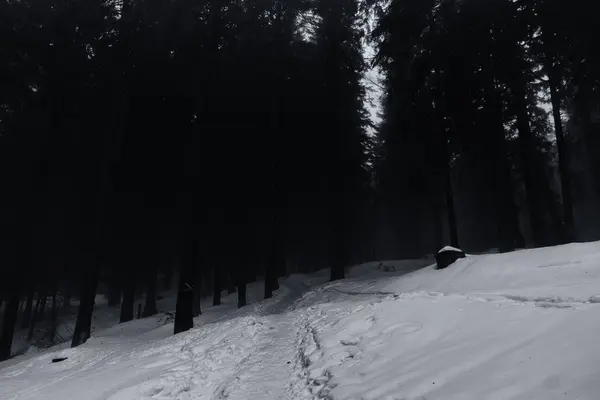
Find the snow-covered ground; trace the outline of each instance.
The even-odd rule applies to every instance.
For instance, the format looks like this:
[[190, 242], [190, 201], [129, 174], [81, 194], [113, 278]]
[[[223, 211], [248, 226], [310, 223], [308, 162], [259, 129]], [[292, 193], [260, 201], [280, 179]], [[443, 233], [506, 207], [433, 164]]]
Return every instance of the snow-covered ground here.
[[[23, 356], [0, 364], [0, 399], [84, 399], [88, 400], [213, 399], [366, 399], [396, 400], [509, 399], [600, 399], [600, 292], [600, 242], [468, 257], [443, 270], [436, 270], [424, 260], [371, 263], [353, 268], [346, 280], [328, 284], [326, 271], [312, 275], [294, 275], [284, 280], [276, 296], [268, 301], [255, 301], [241, 310], [234, 309], [235, 296], [226, 297], [224, 306], [207, 308], [192, 331], [172, 337], [172, 325], [153, 317], [98, 331], [88, 343], [76, 349], [55, 349], [36, 356]], [[257, 284], [249, 293], [257, 299], [261, 288]], [[69, 357], [61, 363], [51, 363], [52, 357]]]

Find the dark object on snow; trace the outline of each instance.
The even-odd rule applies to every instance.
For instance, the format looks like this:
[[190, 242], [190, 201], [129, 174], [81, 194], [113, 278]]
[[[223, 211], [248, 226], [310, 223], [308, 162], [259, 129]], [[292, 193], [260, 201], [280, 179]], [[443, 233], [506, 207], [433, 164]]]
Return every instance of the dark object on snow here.
[[461, 250], [453, 247], [447, 246], [440, 250], [436, 255], [436, 259], [437, 267], [436, 269], [443, 269], [454, 263], [458, 259], [466, 257], [465, 253]]
[[384, 262], [379, 262], [378, 266], [377, 267], [378, 270], [382, 270], [386, 272], [391, 272], [396, 270], [394, 265], [386, 265], [382, 263]]
[[61, 358], [56, 358], [52, 359], [52, 363], [58, 363], [63, 361], [69, 358], [67, 357], [59, 357]]

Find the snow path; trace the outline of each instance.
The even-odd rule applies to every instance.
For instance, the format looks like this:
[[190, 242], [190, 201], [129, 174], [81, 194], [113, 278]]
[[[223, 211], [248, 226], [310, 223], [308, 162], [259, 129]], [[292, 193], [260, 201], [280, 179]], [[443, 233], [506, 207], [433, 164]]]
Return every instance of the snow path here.
[[[179, 335], [172, 335], [172, 324], [165, 325], [140, 335], [132, 324], [119, 325], [90, 339], [86, 344], [74, 349], [61, 349], [19, 362], [15, 358], [10, 364], [0, 365], [0, 400], [56, 400], [75, 397], [88, 400], [113, 400], [220, 399], [237, 382], [244, 383], [248, 375], [245, 371], [255, 363], [255, 370], [263, 369], [270, 374], [278, 373], [283, 383], [274, 389], [284, 394], [294, 376], [290, 365], [287, 371], [278, 365], [269, 365], [259, 368], [257, 362], [264, 361], [272, 343], [277, 343], [278, 348], [273, 351], [278, 354], [286, 347], [292, 353], [296, 332], [294, 324], [293, 303], [309, 288], [299, 280], [285, 279], [273, 299], [253, 303], [244, 308], [229, 310], [223, 306], [213, 308], [224, 312], [216, 314], [210, 309], [196, 321], [197, 328]], [[54, 364], [49, 361], [56, 357], [69, 357], [66, 361]], [[270, 382], [258, 377], [258, 382]], [[260, 293], [254, 293], [254, 298], [259, 298]], [[31, 376], [37, 376], [32, 382]]]
[[228, 399], [233, 400], [258, 399], [287, 400], [298, 398], [301, 394], [302, 384], [295, 368], [297, 364], [295, 360], [298, 354], [297, 343], [297, 338], [302, 335], [303, 326], [299, 324], [300, 319], [303, 314], [303, 310], [297, 310], [296, 305], [301, 296], [308, 290], [309, 286], [298, 281], [292, 281], [286, 284], [289, 293], [280, 301], [265, 310], [267, 314], [265, 320], [266, 330], [255, 346], [255, 351], [241, 363], [230, 379], [222, 383], [215, 394], [215, 399], [220, 400]]

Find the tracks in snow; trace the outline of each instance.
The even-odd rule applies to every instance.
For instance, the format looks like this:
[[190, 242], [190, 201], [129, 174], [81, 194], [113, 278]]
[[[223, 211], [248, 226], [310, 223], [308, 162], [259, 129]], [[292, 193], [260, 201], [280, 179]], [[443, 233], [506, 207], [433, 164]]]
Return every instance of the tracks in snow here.
[[457, 297], [480, 302], [508, 302], [518, 304], [526, 304], [535, 307], [546, 308], [569, 309], [590, 305], [600, 304], [600, 295], [591, 296], [588, 300], [584, 300], [569, 298], [565, 299], [557, 296], [551, 296], [529, 297], [516, 295], [476, 293], [472, 294], [458, 294], [438, 292], [432, 292], [418, 291], [414, 292], [398, 293], [379, 291], [368, 291], [360, 292], [346, 291], [331, 287], [326, 290], [350, 296], [366, 296], [383, 297], [392, 300], [406, 300], [414, 298], [434, 298], [449, 297], [447, 298]]
[[234, 372], [215, 389], [212, 398], [216, 400], [260, 399], [281, 400], [305, 399], [310, 398], [310, 393], [307, 389], [303, 374], [304, 368], [301, 358], [302, 349], [298, 347], [303, 345], [306, 331], [305, 318], [306, 311], [297, 307], [307, 289], [306, 285], [299, 284], [287, 286], [288, 293], [278, 301], [260, 311], [262, 323], [265, 329], [255, 344], [253, 351], [239, 363]]

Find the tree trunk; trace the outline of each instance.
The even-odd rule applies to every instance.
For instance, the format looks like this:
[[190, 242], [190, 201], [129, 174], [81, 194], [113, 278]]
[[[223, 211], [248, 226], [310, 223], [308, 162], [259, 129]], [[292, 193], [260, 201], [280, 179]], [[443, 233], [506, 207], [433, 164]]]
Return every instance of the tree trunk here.
[[247, 305], [247, 296], [246, 292], [247, 288], [247, 284], [245, 279], [242, 278], [238, 280], [237, 289], [238, 287], [238, 309]]
[[196, 284], [194, 290], [194, 295], [193, 316], [198, 318], [202, 313], [201, 302], [203, 293], [202, 290], [203, 280], [203, 276], [201, 272], [197, 272]]
[[120, 304], [122, 300], [121, 295], [122, 297], [122, 293], [120, 285], [116, 282], [112, 281], [114, 282], [110, 282], [110, 285], [108, 289], [108, 306], [111, 307], [115, 307], [119, 305]]
[[561, 100], [558, 93], [557, 86], [557, 75], [550, 60], [546, 66], [548, 73], [548, 79], [550, 90], [551, 100], [558, 154], [558, 161], [560, 176], [562, 201], [566, 238], [568, 242], [573, 241], [576, 235], [575, 234], [573, 208], [573, 204], [571, 190], [571, 180], [569, 168], [570, 162], [569, 157], [564, 138], [561, 114]]
[[80, 296], [80, 303], [77, 316], [76, 323], [72, 340], [71, 347], [76, 347], [86, 342], [91, 337], [91, 325], [96, 293], [100, 270], [99, 265], [94, 265], [91, 270], [83, 275]]
[[221, 279], [219, 270], [216, 266], [216, 263], [213, 269], [213, 306], [216, 306], [221, 305]]
[[27, 291], [27, 296], [25, 308], [23, 314], [21, 325], [22, 330], [23, 329], [28, 328], [31, 321], [33, 305], [34, 292], [34, 288], [33, 285], [29, 285]]
[[236, 292], [236, 288], [234, 276], [231, 266], [228, 272], [228, 294], [232, 294]]
[[434, 254], [438, 251], [443, 247], [443, 214], [441, 205], [439, 199], [434, 195], [431, 201], [431, 205], [433, 224], [433, 239], [435, 248], [434, 250]]
[[65, 311], [69, 310], [69, 309], [71, 305], [70, 303], [72, 295], [72, 291], [71, 282], [66, 283], [65, 291], [63, 297], [63, 302], [62, 307]]
[[44, 296], [41, 291], [38, 295], [38, 298], [34, 309], [29, 327], [27, 339], [29, 341], [33, 338], [35, 327], [40, 315], [40, 309], [42, 301], [42, 299], [46, 296]]
[[125, 280], [123, 283], [123, 297], [121, 305], [120, 316], [119, 323], [123, 323], [131, 321], [134, 319], [134, 313], [135, 291], [136, 287], [135, 283], [135, 274], [133, 270], [128, 270], [130, 271], [125, 271]]
[[524, 82], [517, 82], [513, 85], [518, 87], [514, 92], [515, 101], [517, 112], [517, 125], [519, 133], [520, 155], [522, 174], [526, 192], [526, 199], [529, 213], [533, 242], [535, 246], [540, 246], [544, 244], [543, 234], [544, 228], [540, 195], [539, 186], [536, 182], [535, 175], [537, 158], [533, 138], [529, 124], [529, 118], [527, 110], [527, 105], [523, 88]]
[[197, 241], [192, 237], [186, 237], [183, 252], [183, 256], [181, 262], [181, 271], [178, 291], [174, 329], [174, 334], [176, 334], [187, 331], [193, 327], [195, 290], [196, 276], [198, 267], [197, 263], [199, 254]]
[[495, 203], [498, 248], [500, 252], [508, 252], [517, 248], [522, 240], [518, 222], [518, 216], [514, 200], [514, 191], [508, 159], [508, 155], [502, 118], [500, 114], [501, 108], [501, 102], [498, 95], [494, 79], [491, 78], [487, 89], [485, 98], [487, 105], [487, 119], [490, 125], [490, 138], [488, 142], [489, 162], [493, 171], [494, 185], [494, 191], [493, 195]]
[[441, 138], [442, 143], [443, 159], [444, 165], [442, 166], [443, 170], [444, 189], [445, 195], [447, 216], [448, 220], [448, 225], [451, 247], [460, 248], [460, 246], [458, 230], [456, 214], [454, 198], [454, 192], [452, 182], [452, 175], [451, 158], [450, 149], [446, 138], [443, 134]]
[[45, 313], [47, 302], [47, 294], [45, 291], [40, 304], [39, 313], [37, 319], [39, 321], [43, 321], [45, 317]]
[[[441, 181], [438, 181], [439, 192], [444, 191], [448, 222], [448, 226], [450, 239], [450, 243], [453, 247], [460, 248], [454, 200], [454, 193], [452, 183], [451, 151], [447, 137], [447, 129], [452, 127], [446, 126], [445, 110], [446, 108], [445, 100], [441, 91], [441, 85], [437, 84], [434, 89], [435, 93], [434, 97], [435, 101], [434, 114], [433, 123], [434, 121], [433, 133], [438, 136], [434, 140], [440, 152], [439, 156], [440, 160], [438, 175]], [[435, 74], [438, 80], [441, 79], [440, 71], [436, 67]], [[442, 248], [438, 246], [437, 250]]]
[[157, 268], [151, 268], [151, 271], [149, 272], [146, 290], [146, 296], [144, 308], [142, 315], [143, 317], [147, 317], [155, 315], [158, 313], [157, 306], [157, 274], [158, 276]]
[[7, 360], [11, 357], [11, 351], [15, 328], [17, 323], [17, 318], [20, 298], [19, 293], [17, 291], [11, 294], [7, 302], [3, 318], [2, 329], [0, 336], [0, 362]]
[[450, 242], [453, 247], [460, 248], [460, 245], [455, 207], [454, 198], [454, 191], [452, 185], [451, 174], [447, 172], [446, 179], [446, 206], [448, 215], [448, 219], [450, 236]]
[[[340, 216], [335, 216], [330, 227], [329, 247], [330, 275], [330, 281], [340, 280], [345, 278], [345, 272], [344, 268], [345, 262], [344, 257], [345, 253], [343, 236], [345, 235], [344, 230], [340, 221]], [[341, 211], [333, 211], [334, 215]], [[342, 207], [340, 204], [338, 207]]]
[[52, 295], [52, 300], [51, 321], [51, 329], [50, 340], [53, 345], [54, 343], [57, 327], [57, 313], [56, 300], [57, 296], [56, 289], [54, 289]]

